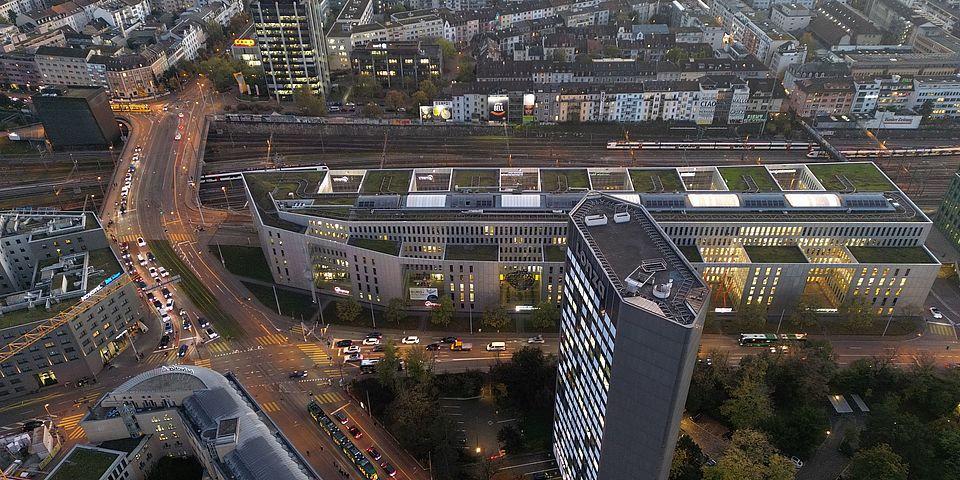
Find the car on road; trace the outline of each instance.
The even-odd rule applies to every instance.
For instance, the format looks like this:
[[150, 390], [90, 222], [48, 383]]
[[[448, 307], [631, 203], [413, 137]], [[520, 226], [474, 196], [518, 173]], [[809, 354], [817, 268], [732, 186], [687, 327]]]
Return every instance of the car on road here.
[[790, 458], [794, 465], [796, 469], [801, 469], [803, 466], [803, 461], [798, 458], [799, 457], [793, 456]]
[[380, 452], [374, 447], [370, 447], [366, 449], [366, 451], [374, 461], [378, 461], [381, 460], [382, 456]]
[[137, 241], [138, 246], [143, 247], [147, 246], [146, 245], [146, 243], [143, 237], [139, 237], [138, 236]]
[[182, 345], [181, 345], [178, 351], [178, 357], [182, 357], [181, 358], [185, 356], [188, 350], [188, 344], [184, 344]]
[[168, 335], [172, 334], [173, 332], [173, 327], [171, 323], [169, 322], [165, 322], [164, 325], [164, 333]]
[[175, 140], [180, 141], [182, 137], [182, 133], [178, 131], [175, 136]]
[[161, 266], [157, 268], [159, 272], [161, 277], [165, 277], [169, 276], [169, 272], [163, 267]]
[[375, 338], [379, 339], [382, 338], [382, 334], [380, 332], [376, 331], [372, 332], [371, 332], [366, 335], [365, 338]]
[[359, 439], [363, 437], [363, 433], [359, 428], [354, 425], [352, 425], [348, 428], [348, 432], [356, 439]]
[[344, 347], [349, 347], [353, 345], [353, 340], [347, 339], [343, 339], [345, 340], [340, 340], [335, 343], [335, 346], [339, 348]]
[[145, 257], [141, 254], [138, 254], [137, 256], [138, 262], [140, 266], [145, 266], [147, 265], [147, 261]]
[[492, 342], [486, 345], [486, 351], [506, 351], [506, 346], [505, 342]]
[[164, 287], [161, 290], [161, 292], [164, 297], [165, 298], [169, 299], [172, 298], [172, 294], [168, 288]]
[[395, 468], [387, 462], [383, 462], [382, 464], [381, 462], [381, 467], [384, 471], [389, 477], [393, 477], [396, 476], [397, 472]]
[[532, 337], [531, 337], [527, 339], [527, 343], [530, 344], [542, 344], [544, 343], [544, 339], [541, 334], [536, 336]]
[[372, 352], [383, 352], [386, 350], [386, 346], [382, 344], [377, 344], [379, 345], [375, 345], [372, 349]]
[[149, 262], [154, 262], [156, 261], [156, 257], [151, 253], [153, 252], [147, 252], [146, 255]]
[[308, 372], [305, 370], [297, 370], [299, 371], [294, 371], [289, 374], [289, 378], [305, 378], [308, 376]]
[[24, 423], [21, 431], [25, 433], [26, 432], [31, 432], [35, 429], [43, 425], [45, 422], [38, 420], [31, 420]]
[[220, 337], [219, 336], [212, 328], [206, 328], [206, 332], [210, 340], [214, 340]]
[[380, 339], [376, 337], [366, 337], [362, 342], [363, 345], [366, 346], [378, 345], [380, 343]]
[[420, 340], [418, 336], [407, 336], [403, 338], [402, 337], [401, 342], [403, 344], [419, 344]]
[[166, 335], [162, 336], [160, 341], [159, 348], [162, 349], [166, 348], [169, 344], [170, 340], [170, 336], [169, 335]]
[[447, 337], [443, 337], [440, 341], [440, 343], [449, 344], [453, 343], [457, 341], [457, 337], [449, 336]]
[[148, 270], [149, 273], [152, 278], [157, 279], [159, 278], [159, 273], [158, 273], [156, 268], [152, 267], [151, 266]]
[[360, 352], [360, 347], [358, 346], [353, 345], [351, 346], [345, 347], [342, 352], [345, 355], [355, 354]]
[[358, 353], [356, 353], [348, 356], [345, 360], [347, 362], [361, 362], [363, 359], [363, 355]]
[[942, 319], [943, 315], [937, 307], [929, 307], [929, 311], [931, 315], [934, 319]]
[[209, 327], [209, 322], [203, 317], [198, 317], [198, 323], [200, 328], [205, 328]]
[[333, 414], [334, 418], [340, 422], [342, 424], [346, 424], [348, 420], [348, 417], [342, 411], [338, 411]]
[[426, 350], [435, 351], [436, 351], [440, 350], [441, 344], [439, 343], [432, 343], [425, 346]]
[[182, 118], [184, 117], [184, 113], [183, 112], [179, 112], [178, 114], [178, 118]]
[[188, 319], [184, 319], [182, 323], [182, 326], [183, 330], [189, 331], [192, 329], [192, 325], [190, 320]]

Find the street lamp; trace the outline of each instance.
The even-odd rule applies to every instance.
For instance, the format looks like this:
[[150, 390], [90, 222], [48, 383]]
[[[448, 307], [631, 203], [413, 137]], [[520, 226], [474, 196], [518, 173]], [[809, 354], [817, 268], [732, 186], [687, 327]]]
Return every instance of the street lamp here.
[[45, 403], [47, 404], [44, 404], [44, 408], [48, 416], [52, 416], [48, 408], [50, 404], [49, 403]]
[[225, 186], [221, 186], [221, 189], [224, 195], [226, 206], [228, 211], [230, 210], [230, 206], [228, 198], [226, 192], [226, 188]]

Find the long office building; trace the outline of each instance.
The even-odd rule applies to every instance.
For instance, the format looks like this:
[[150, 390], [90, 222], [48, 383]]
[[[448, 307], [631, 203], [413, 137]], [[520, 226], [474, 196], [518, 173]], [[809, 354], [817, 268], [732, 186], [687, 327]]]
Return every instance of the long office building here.
[[667, 480], [674, 447], [707, 309], [710, 289], [649, 213], [637, 203], [591, 191], [569, 213], [565, 282], [566, 288], [561, 311], [561, 337], [554, 428], [554, 454], [563, 479], [576, 480], [635, 478]]
[[320, 0], [254, 0], [249, 7], [254, 24], [256, 42], [259, 46], [260, 60], [267, 77], [267, 86], [270, 94], [279, 98], [289, 98], [297, 88], [305, 86], [317, 95], [326, 96], [329, 92], [330, 82], [323, 33], [323, 9]]
[[712, 167], [612, 168], [439, 168], [383, 170], [290, 170], [242, 174], [266, 258], [277, 283], [321, 294], [351, 296], [380, 306], [401, 297], [411, 309], [426, 308], [438, 298], [449, 298], [459, 312], [467, 312], [497, 303], [522, 312], [543, 301], [560, 303], [568, 287], [564, 282], [569, 213], [589, 190], [603, 192], [645, 208], [712, 290], [710, 306], [720, 312], [734, 312], [744, 304], [761, 303], [772, 315], [790, 311], [801, 300], [829, 312], [848, 302], [861, 302], [884, 316], [922, 307], [940, 265], [924, 245], [933, 222], [871, 162]]
[[0, 323], [0, 344], [9, 345], [59, 314], [75, 307], [73, 318], [0, 364], [0, 401], [57, 388], [86, 379], [93, 379], [113, 357], [130, 345], [131, 338], [147, 328], [148, 319], [132, 283], [123, 284], [126, 274], [110, 247], [102, 226], [94, 214], [79, 212], [24, 211], [0, 212]]

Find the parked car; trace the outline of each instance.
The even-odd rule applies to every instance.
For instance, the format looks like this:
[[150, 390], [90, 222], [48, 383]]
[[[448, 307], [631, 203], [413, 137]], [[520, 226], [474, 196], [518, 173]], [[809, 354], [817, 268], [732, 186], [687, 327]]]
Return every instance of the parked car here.
[[353, 345], [353, 340], [349, 339], [342, 339], [344, 340], [340, 340], [335, 343], [335, 346], [339, 348], [344, 347], [349, 347]]
[[385, 345], [381, 344], [377, 344], [379, 345], [375, 345], [372, 350], [374, 352], [384, 352], [386, 349]]
[[365, 346], [370, 346], [377, 345], [380, 343], [380, 339], [376, 337], [366, 337], [361, 343]]
[[161, 349], [166, 348], [169, 344], [170, 340], [170, 336], [168, 335], [163, 335], [161, 338], [159, 346]]
[[161, 292], [164, 297], [164, 298], [168, 299], [172, 298], [172, 294], [168, 288], [164, 287], [161, 290]]
[[366, 335], [365, 338], [378, 338], [378, 339], [382, 338], [382, 334], [380, 332], [376, 331], [372, 332], [371, 332]]
[[408, 336], [401, 339], [401, 343], [406, 344], [419, 344], [420, 340], [418, 336]]
[[345, 347], [341, 352], [345, 355], [356, 354], [360, 352], [360, 348], [361, 347], [353, 345], [355, 346], [351, 346]]
[[934, 319], [942, 319], [943, 317], [942, 313], [940, 311], [937, 307], [929, 307], [929, 310], [931, 314]]
[[192, 329], [192, 325], [189, 319], [184, 319], [182, 323], [182, 326], [183, 330], [189, 331]]
[[214, 340], [218, 338], [219, 338], [219, 336], [212, 328], [208, 328], [207, 327], [206, 332], [210, 340]]
[[356, 353], [348, 356], [345, 360], [347, 362], [360, 362], [364, 359], [363, 358], [362, 354]]

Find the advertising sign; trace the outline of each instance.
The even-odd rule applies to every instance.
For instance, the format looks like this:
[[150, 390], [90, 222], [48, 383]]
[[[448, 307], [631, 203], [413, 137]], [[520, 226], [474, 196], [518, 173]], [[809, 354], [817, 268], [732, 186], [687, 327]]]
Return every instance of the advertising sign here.
[[409, 287], [409, 300], [437, 300], [438, 296], [438, 288]]
[[535, 117], [534, 113], [536, 102], [536, 98], [534, 94], [524, 94], [523, 99], [523, 112], [522, 123], [526, 124], [535, 121]]
[[508, 121], [509, 98], [506, 96], [488, 96], [488, 110], [489, 120], [494, 121], [499, 121], [504, 122]]
[[427, 121], [432, 120], [432, 106], [426, 106], [422, 105], [419, 107], [420, 117], [422, 121]]
[[243, 47], [251, 47], [256, 45], [255, 40], [251, 39], [239, 38], [234, 40], [233, 44], [234, 46]]
[[420, 106], [420, 116], [422, 120], [427, 121], [435, 120], [438, 121], [448, 121], [452, 119], [452, 111], [453, 105], [451, 101], [434, 101], [432, 106]]
[[335, 287], [334, 289], [334, 293], [341, 295], [350, 295], [351, 291], [340, 287]]

